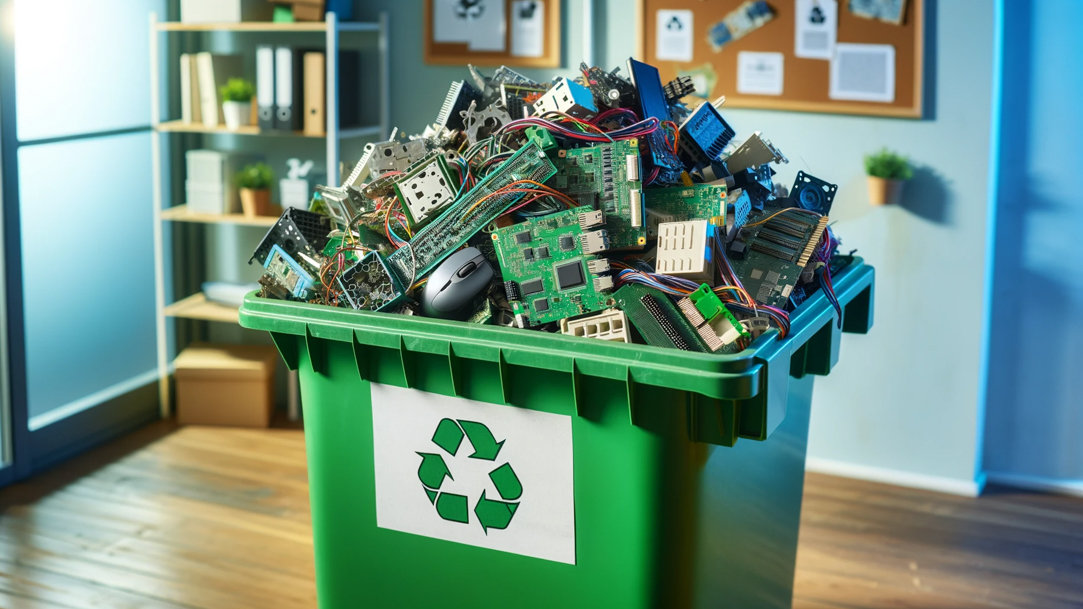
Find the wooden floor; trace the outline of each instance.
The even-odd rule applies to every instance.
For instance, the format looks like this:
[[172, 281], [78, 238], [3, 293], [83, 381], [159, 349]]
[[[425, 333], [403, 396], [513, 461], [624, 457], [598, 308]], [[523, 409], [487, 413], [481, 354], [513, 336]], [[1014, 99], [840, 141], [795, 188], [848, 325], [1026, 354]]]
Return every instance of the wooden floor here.
[[[230, 609], [315, 608], [315, 599], [303, 436], [297, 429], [258, 431], [174, 426], [160, 422], [29, 482], [0, 491], [0, 609], [74, 608], [130, 609], [186, 608]], [[798, 609], [975, 608], [1083, 608], [1083, 500], [1001, 490], [973, 500], [818, 475], [808, 475], [794, 602]]]

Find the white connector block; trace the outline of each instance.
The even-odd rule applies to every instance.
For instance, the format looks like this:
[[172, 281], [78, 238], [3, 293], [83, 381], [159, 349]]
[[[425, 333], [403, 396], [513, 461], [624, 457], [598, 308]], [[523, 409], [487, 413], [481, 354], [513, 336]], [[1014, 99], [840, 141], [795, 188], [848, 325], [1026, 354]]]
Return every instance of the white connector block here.
[[416, 226], [440, 211], [453, 200], [455, 191], [452, 186], [451, 179], [443, 163], [443, 157], [437, 157], [421, 167], [417, 168], [395, 185], [395, 190], [408, 215], [411, 226]]
[[627, 327], [627, 320], [623, 311], [616, 309], [610, 309], [588, 317], [571, 320], [566, 318], [560, 321], [562, 334], [586, 337], [618, 342], [630, 342]]
[[589, 89], [566, 78], [561, 78], [553, 87], [534, 103], [533, 107], [537, 115], [541, 115], [547, 112], [558, 112], [582, 119], [589, 119], [598, 113], [593, 99], [593, 95]]
[[713, 227], [706, 219], [678, 222], [668, 222], [659, 224], [657, 245], [656, 272], [681, 277], [700, 282], [711, 283], [713, 278], [713, 257], [710, 250], [710, 233]]

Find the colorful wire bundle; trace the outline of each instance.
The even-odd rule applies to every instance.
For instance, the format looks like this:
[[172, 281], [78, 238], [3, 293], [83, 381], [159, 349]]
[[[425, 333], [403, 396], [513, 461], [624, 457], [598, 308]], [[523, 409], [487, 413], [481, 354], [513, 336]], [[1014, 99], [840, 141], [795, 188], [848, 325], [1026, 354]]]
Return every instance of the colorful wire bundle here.
[[524, 129], [530, 126], [538, 126], [549, 130], [555, 134], [566, 138], [584, 141], [602, 143], [642, 137], [651, 133], [660, 128], [660, 123], [657, 118], [652, 117], [613, 131], [604, 132], [596, 126], [574, 118], [571, 124], [580, 127], [587, 125], [593, 128], [593, 131], [571, 129], [558, 122], [536, 117], [527, 117], [508, 122], [498, 130], [496, 134], [503, 134]]
[[843, 313], [839, 302], [834, 290], [830, 269], [830, 259], [840, 243], [829, 228], [825, 228], [815, 255], [820, 264], [817, 269], [816, 275], [818, 283], [837, 314], [837, 325], [841, 329], [843, 321]]
[[600, 126], [608, 122], [613, 121], [618, 123], [622, 122], [618, 117], [623, 117], [630, 120], [632, 124], [639, 122], [639, 116], [633, 111], [626, 108], [611, 108], [600, 113], [593, 118], [590, 122], [596, 126]]
[[[611, 261], [611, 265], [618, 270], [616, 277], [617, 286], [629, 283], [639, 283], [659, 290], [673, 296], [685, 296], [699, 288], [699, 284], [688, 279], [652, 272], [646, 263], [637, 260], [635, 268], [622, 261]], [[783, 338], [789, 331], [789, 317], [786, 312], [775, 307], [755, 302], [740, 285], [720, 285], [712, 289], [730, 310], [753, 316], [765, 314], [774, 321]]]

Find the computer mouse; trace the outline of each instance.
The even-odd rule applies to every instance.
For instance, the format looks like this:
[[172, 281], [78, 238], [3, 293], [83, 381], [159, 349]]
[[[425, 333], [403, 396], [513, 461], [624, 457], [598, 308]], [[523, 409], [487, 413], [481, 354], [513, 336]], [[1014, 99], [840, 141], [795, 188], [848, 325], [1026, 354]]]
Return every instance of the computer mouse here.
[[422, 311], [425, 316], [458, 320], [465, 320], [473, 314], [484, 297], [494, 277], [494, 270], [478, 249], [474, 247], [468, 247], [454, 253], [435, 268], [424, 287], [421, 299]]

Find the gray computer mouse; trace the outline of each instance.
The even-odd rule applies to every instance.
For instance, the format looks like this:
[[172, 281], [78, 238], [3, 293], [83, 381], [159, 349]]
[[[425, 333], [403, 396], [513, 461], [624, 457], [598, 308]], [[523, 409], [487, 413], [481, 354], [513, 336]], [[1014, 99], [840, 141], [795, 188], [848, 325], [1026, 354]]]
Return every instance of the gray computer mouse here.
[[478, 249], [473, 247], [468, 247], [452, 254], [432, 272], [423, 290], [421, 298], [422, 311], [425, 316], [459, 320], [464, 320], [474, 313], [487, 291], [494, 277], [493, 269]]

